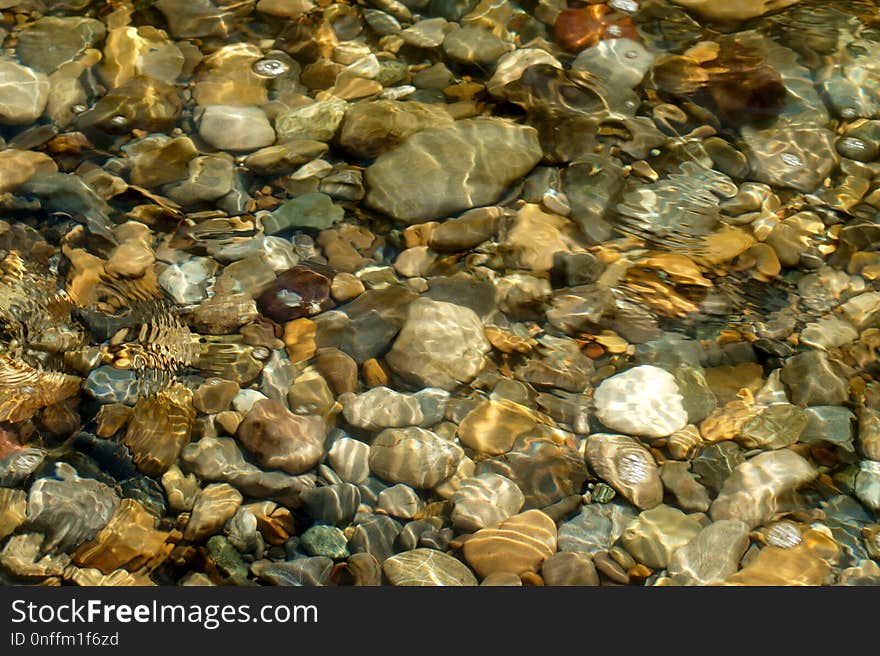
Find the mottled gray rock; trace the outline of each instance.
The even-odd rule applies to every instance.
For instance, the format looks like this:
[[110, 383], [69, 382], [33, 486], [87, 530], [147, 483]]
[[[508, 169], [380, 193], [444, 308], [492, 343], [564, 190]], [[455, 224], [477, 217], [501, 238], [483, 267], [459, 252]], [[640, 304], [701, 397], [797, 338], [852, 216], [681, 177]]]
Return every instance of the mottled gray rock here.
[[558, 547], [561, 552], [584, 552], [591, 555], [608, 551], [628, 526], [636, 519], [637, 515], [630, 505], [614, 502], [605, 504], [594, 503], [583, 506], [579, 514], [559, 526], [558, 535]]
[[342, 437], [334, 442], [328, 453], [328, 462], [337, 474], [345, 481], [356, 484], [363, 482], [370, 474], [369, 462], [370, 446], [361, 441], [346, 437]]
[[334, 204], [329, 196], [322, 193], [308, 193], [282, 203], [271, 215], [263, 217], [262, 221], [264, 229], [267, 234], [273, 234], [294, 228], [309, 228], [317, 230], [324, 230], [341, 221], [344, 216], [345, 212], [341, 206]]
[[87, 377], [84, 389], [100, 403], [104, 404], [119, 403], [127, 405], [134, 405], [140, 395], [136, 372], [129, 370], [118, 369], [110, 366], [101, 366], [91, 371]]
[[16, 53], [24, 65], [43, 73], [51, 73], [63, 64], [76, 58], [87, 48], [102, 40], [106, 32], [104, 24], [92, 18], [73, 16], [64, 17], [46, 16], [35, 21], [19, 32], [17, 38]]
[[[343, 394], [338, 399], [343, 405], [343, 415], [350, 424], [371, 431], [378, 431], [386, 428], [412, 426], [429, 426], [441, 420], [449, 394], [444, 390], [426, 388], [414, 394], [405, 394], [386, 387], [377, 387], [360, 394]], [[428, 407], [432, 412], [426, 417], [423, 405]]]
[[432, 386], [450, 390], [470, 381], [481, 371], [485, 363], [485, 355], [492, 348], [483, 331], [483, 326], [478, 317], [471, 309], [449, 303], [420, 298], [410, 305], [406, 320], [386, 358], [386, 362], [396, 373], [409, 382], [424, 387]]
[[686, 515], [681, 511], [668, 505], [661, 505], [653, 509], [642, 512], [636, 521], [624, 530], [621, 539], [623, 546], [636, 560], [654, 569], [662, 569], [666, 567], [675, 551], [689, 542], [700, 532], [701, 526], [695, 517]]
[[332, 524], [342, 527], [348, 526], [354, 518], [361, 500], [361, 493], [357, 486], [349, 483], [340, 484], [313, 488], [302, 492], [300, 499], [311, 518], [318, 522], [326, 524]]
[[323, 556], [337, 560], [346, 558], [350, 555], [347, 546], [347, 540], [343, 532], [337, 526], [315, 525], [306, 530], [300, 538], [300, 546], [311, 556]]
[[800, 436], [799, 441], [805, 443], [827, 442], [840, 447], [847, 451], [853, 452], [853, 422], [857, 419], [852, 411], [845, 407], [833, 406], [814, 406], [805, 408], [804, 413], [807, 419], [807, 424]]
[[[399, 146], [379, 156], [366, 172], [367, 194], [365, 200], [369, 206], [407, 223], [416, 223], [445, 217], [462, 210], [495, 202], [509, 185], [529, 172], [540, 159], [541, 151], [535, 130], [498, 118], [461, 119], [449, 127], [423, 130], [413, 135]], [[412, 184], [412, 170], [419, 170], [419, 184]]]

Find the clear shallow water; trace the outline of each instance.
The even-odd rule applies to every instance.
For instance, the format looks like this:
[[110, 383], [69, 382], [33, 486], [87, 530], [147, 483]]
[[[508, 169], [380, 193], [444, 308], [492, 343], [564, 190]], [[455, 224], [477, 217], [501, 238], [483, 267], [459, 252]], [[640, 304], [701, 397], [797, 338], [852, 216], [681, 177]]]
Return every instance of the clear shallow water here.
[[659, 2], [557, 3], [379, 1], [360, 6], [285, 0], [233, 3], [2, 2], [0, 77], [0, 318], [0, 577], [4, 582], [77, 584], [532, 585], [877, 584], [876, 512], [880, 505], [880, 400], [874, 380], [878, 339], [877, 157], [880, 152], [880, 36], [874, 2]]

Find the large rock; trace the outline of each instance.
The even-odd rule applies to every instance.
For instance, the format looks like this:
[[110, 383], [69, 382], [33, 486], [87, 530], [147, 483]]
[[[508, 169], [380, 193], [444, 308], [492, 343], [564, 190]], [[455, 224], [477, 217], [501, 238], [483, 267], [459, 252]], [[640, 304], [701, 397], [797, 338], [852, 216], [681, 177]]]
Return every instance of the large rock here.
[[326, 433], [326, 426], [322, 417], [310, 415], [295, 415], [277, 401], [267, 399], [256, 402], [252, 407], [238, 428], [237, 434], [240, 441], [247, 449], [255, 454], [259, 463], [266, 468], [283, 470], [293, 474], [300, 474], [314, 467], [321, 459], [324, 453], [323, 444]]
[[397, 586], [474, 586], [478, 584], [472, 572], [460, 561], [448, 554], [431, 549], [418, 548], [413, 550], [398, 554], [384, 561], [382, 565], [383, 571], [391, 584]]
[[421, 298], [411, 304], [406, 321], [386, 358], [386, 362], [399, 375], [407, 381], [422, 387], [431, 386], [451, 390], [474, 379], [484, 366], [484, 356], [492, 347], [484, 335], [483, 326], [475, 312], [468, 308], [449, 303]]
[[673, 581], [682, 585], [710, 585], [722, 582], [737, 571], [741, 559], [749, 545], [748, 526], [741, 521], [733, 520], [720, 520], [705, 527], [689, 542], [674, 553], [669, 562], [669, 573]]
[[[536, 130], [499, 118], [476, 118], [462, 120], [449, 127], [424, 130], [413, 135], [398, 147], [379, 156], [365, 172], [368, 191], [365, 200], [368, 205], [401, 221], [415, 223], [446, 217], [462, 210], [495, 202], [509, 185], [529, 172], [542, 157]], [[418, 171], [418, 184], [413, 184], [413, 171]]]
[[628, 370], [605, 380], [595, 391], [596, 416], [604, 425], [623, 433], [647, 437], [665, 437], [683, 428], [687, 423], [688, 417], [682, 404], [683, 400], [674, 377], [668, 371], [649, 365], [642, 365]]
[[13, 192], [35, 175], [40, 174], [51, 174], [57, 172], [57, 166], [51, 157], [43, 153], [32, 151], [14, 149], [0, 150], [0, 194]]
[[389, 100], [378, 100], [370, 102], [361, 102], [351, 105], [346, 112], [338, 138], [340, 146], [354, 155], [363, 158], [374, 158], [398, 145], [411, 135], [424, 129], [452, 126], [453, 122], [451, 115], [440, 105]]
[[597, 475], [635, 505], [643, 509], [652, 508], [660, 504], [663, 498], [663, 487], [658, 467], [651, 453], [634, 438], [627, 436], [607, 434], [594, 434], [589, 437], [586, 446], [586, 460]]
[[32, 123], [42, 114], [48, 101], [50, 86], [48, 78], [43, 74], [9, 60], [0, 60], [0, 124], [17, 125]]
[[199, 134], [211, 145], [221, 150], [242, 151], [249, 151], [271, 145], [275, 140], [275, 133], [265, 113], [258, 107], [214, 105], [203, 108], [199, 122]]
[[486, 528], [479, 531], [464, 543], [463, 552], [465, 559], [481, 578], [500, 572], [506, 572], [519, 575], [528, 572], [537, 572], [544, 561], [556, 552], [557, 542], [557, 529], [552, 519], [540, 510], [529, 510], [523, 513], [513, 516], [496, 528]]

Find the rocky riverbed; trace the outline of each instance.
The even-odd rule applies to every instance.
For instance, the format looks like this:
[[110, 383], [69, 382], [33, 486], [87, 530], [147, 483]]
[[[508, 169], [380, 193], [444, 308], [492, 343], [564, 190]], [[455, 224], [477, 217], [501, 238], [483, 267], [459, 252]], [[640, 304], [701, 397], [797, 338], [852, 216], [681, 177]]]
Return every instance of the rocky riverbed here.
[[0, 0], [0, 583], [59, 585], [673, 585], [880, 585], [880, 252], [880, 11], [874, 2], [833, 0], [366, 0], [349, 3], [315, 0]]

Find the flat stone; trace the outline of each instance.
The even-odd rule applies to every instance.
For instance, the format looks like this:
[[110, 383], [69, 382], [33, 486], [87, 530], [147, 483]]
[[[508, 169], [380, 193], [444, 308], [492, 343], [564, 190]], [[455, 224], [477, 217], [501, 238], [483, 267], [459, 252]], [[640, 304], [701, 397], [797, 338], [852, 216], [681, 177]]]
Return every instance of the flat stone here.
[[803, 406], [824, 405], [841, 405], [849, 399], [849, 384], [840, 374], [837, 367], [823, 351], [810, 350], [788, 358], [782, 369], [781, 377], [786, 386], [792, 403]]
[[463, 444], [481, 453], [496, 455], [510, 451], [518, 437], [534, 429], [538, 422], [536, 416], [531, 410], [512, 401], [502, 399], [483, 401], [467, 414], [458, 426], [459, 438]]
[[614, 502], [605, 504], [594, 503], [583, 506], [577, 515], [559, 526], [558, 536], [560, 552], [583, 552], [593, 556], [597, 554], [607, 552], [623, 533], [624, 529], [636, 520], [637, 514], [630, 505]]
[[433, 549], [417, 548], [394, 556], [385, 560], [382, 566], [384, 575], [392, 585], [399, 586], [477, 586], [477, 581], [473, 574], [462, 562], [450, 555]]
[[726, 519], [738, 519], [753, 527], [763, 523], [784, 507], [785, 496], [795, 491], [797, 487], [814, 479], [818, 474], [815, 468], [806, 460], [790, 450], [781, 449], [760, 454], [738, 466], [725, 482], [710, 509], [710, 514], [713, 520]]
[[370, 446], [364, 442], [346, 437], [342, 437], [334, 442], [328, 453], [328, 460], [330, 465], [339, 476], [345, 481], [356, 484], [363, 482], [370, 474], [369, 460]]
[[418, 494], [409, 486], [402, 484], [397, 484], [381, 491], [378, 496], [378, 503], [377, 507], [389, 515], [401, 519], [412, 519], [417, 516], [424, 506], [424, 502]]
[[199, 121], [199, 135], [217, 149], [235, 151], [251, 151], [271, 145], [275, 140], [275, 133], [265, 113], [259, 107], [212, 105], [203, 108]]
[[[535, 130], [497, 117], [458, 120], [450, 127], [421, 130], [399, 146], [379, 156], [366, 171], [367, 194], [364, 200], [369, 206], [407, 223], [416, 223], [445, 217], [462, 210], [495, 202], [509, 185], [529, 172], [540, 159], [541, 151]], [[416, 187], [410, 184], [409, 173], [419, 169], [422, 183]]]
[[737, 520], [719, 520], [705, 527], [685, 545], [676, 550], [669, 561], [668, 572], [673, 582], [682, 585], [716, 585], [723, 582], [738, 570], [740, 561], [749, 545], [749, 526]]
[[451, 517], [453, 525], [459, 530], [473, 532], [485, 528], [497, 526], [522, 509], [525, 499], [517, 484], [502, 475], [486, 473], [477, 476], [463, 479], [451, 499], [453, 506]]
[[370, 448], [369, 462], [371, 471], [378, 476], [393, 483], [404, 483], [418, 489], [430, 489], [451, 475], [464, 455], [463, 450], [455, 444], [443, 439], [430, 431], [416, 427], [385, 429], [375, 438]]
[[[429, 426], [441, 421], [449, 395], [445, 390], [426, 388], [415, 394], [404, 394], [381, 385], [358, 395], [350, 394], [343, 395], [338, 399], [343, 405], [343, 415], [351, 425], [371, 431], [377, 431], [387, 428], [396, 428], [410, 426]], [[427, 406], [429, 397], [432, 401], [428, 417], [424, 411], [423, 405]]]
[[700, 523], [694, 518], [671, 506], [661, 505], [653, 509], [642, 512], [634, 523], [624, 530], [621, 541], [625, 549], [638, 561], [654, 569], [662, 569], [667, 567], [673, 554], [693, 539], [701, 530]]
[[483, 326], [478, 317], [471, 309], [449, 303], [420, 298], [410, 305], [406, 320], [385, 360], [396, 373], [409, 382], [424, 387], [432, 386], [451, 391], [462, 384], [470, 382], [482, 369], [485, 363], [485, 355], [492, 348], [483, 331]]
[[326, 99], [293, 109], [278, 116], [275, 121], [275, 129], [279, 141], [288, 141], [297, 139], [327, 142], [333, 138], [343, 119], [347, 106], [346, 101], [335, 97]]
[[835, 406], [813, 406], [803, 410], [807, 420], [806, 426], [800, 436], [799, 441], [808, 444], [826, 442], [842, 448], [847, 451], [853, 452], [853, 423], [857, 418], [849, 408]]
[[546, 586], [599, 586], [599, 577], [592, 559], [589, 555], [583, 552], [573, 552], [560, 552], [550, 556], [542, 565], [540, 573]]
[[311, 556], [322, 556], [338, 560], [346, 558], [350, 555], [347, 545], [347, 540], [343, 532], [335, 526], [315, 525], [306, 530], [300, 537], [300, 546]]
[[194, 542], [199, 542], [219, 531], [223, 524], [235, 514], [242, 502], [243, 498], [240, 492], [230, 485], [223, 483], [207, 485], [196, 500], [184, 533], [184, 539]]
[[796, 443], [799, 439], [807, 424], [807, 417], [802, 407], [781, 403], [769, 406], [743, 426], [736, 441], [746, 448], [758, 448], [764, 450], [778, 449]]
[[322, 417], [311, 415], [295, 415], [279, 402], [267, 399], [256, 402], [245, 417], [238, 429], [238, 438], [247, 449], [255, 454], [261, 464], [269, 469], [281, 469], [292, 474], [300, 474], [314, 467], [322, 459], [324, 451], [323, 445], [326, 434], [326, 425]]
[[11, 148], [0, 151], [0, 194], [16, 191], [22, 185], [37, 174], [49, 174], [57, 172], [57, 166], [52, 158], [43, 153]]
[[649, 365], [641, 365], [611, 377], [602, 382], [594, 393], [597, 418], [605, 425], [614, 430], [629, 434], [650, 437], [665, 437], [684, 427], [688, 420], [675, 378], [668, 371]]
[[0, 108], [0, 124], [13, 125], [22, 125], [35, 122], [43, 112], [48, 101], [50, 86], [49, 81], [45, 74], [37, 72], [7, 59], [0, 59]]
[[339, 134], [338, 140], [341, 147], [356, 157], [367, 159], [372, 159], [400, 144], [413, 134], [428, 128], [448, 127], [453, 125], [453, 118], [442, 106], [416, 102], [387, 100], [353, 103], [346, 112]]
[[587, 439], [586, 450], [586, 460], [597, 475], [639, 508], [651, 508], [661, 503], [663, 496], [663, 488], [658, 467], [651, 453], [634, 438], [627, 436], [607, 434], [594, 434]]
[[347, 527], [353, 521], [361, 500], [361, 493], [357, 486], [347, 483], [343, 483], [305, 490], [300, 496], [300, 500], [311, 518], [320, 523], [336, 525], [342, 527]]
[[341, 206], [334, 204], [328, 195], [321, 193], [307, 193], [285, 202], [267, 217], [263, 217], [263, 227], [267, 234], [275, 234], [293, 228], [309, 228], [317, 230], [326, 230], [343, 219], [345, 212]]
[[463, 552], [466, 561], [482, 579], [500, 571], [518, 574], [538, 571], [544, 561], [556, 552], [557, 540], [556, 524], [545, 514], [538, 510], [530, 510], [511, 517], [496, 528], [487, 528], [480, 530], [465, 542]]

